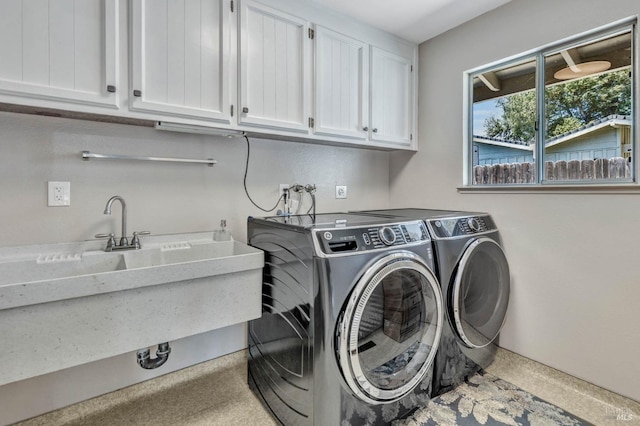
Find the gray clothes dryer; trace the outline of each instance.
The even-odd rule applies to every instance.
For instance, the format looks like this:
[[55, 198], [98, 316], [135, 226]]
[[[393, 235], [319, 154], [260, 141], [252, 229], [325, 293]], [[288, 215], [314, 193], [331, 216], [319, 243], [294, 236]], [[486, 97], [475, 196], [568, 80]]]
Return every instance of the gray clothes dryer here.
[[489, 214], [454, 211], [405, 208], [401, 209], [375, 210], [361, 213], [406, 219], [423, 219], [427, 225], [434, 244], [437, 274], [442, 287], [443, 299], [447, 318], [435, 362], [433, 391], [434, 396], [447, 392], [481, 369], [490, 365], [494, 360], [499, 340], [499, 334], [506, 316], [510, 291], [510, 276], [508, 263], [503, 251], [497, 227]]
[[308, 216], [248, 218], [248, 243], [265, 251], [262, 317], [249, 322], [249, 385], [278, 421], [286, 425], [382, 425], [407, 415], [417, 407], [425, 405], [431, 396], [433, 362], [440, 339], [444, 317], [441, 289], [433, 270], [432, 244], [424, 222], [417, 220], [409, 221], [351, 214], [318, 214], [315, 218]]

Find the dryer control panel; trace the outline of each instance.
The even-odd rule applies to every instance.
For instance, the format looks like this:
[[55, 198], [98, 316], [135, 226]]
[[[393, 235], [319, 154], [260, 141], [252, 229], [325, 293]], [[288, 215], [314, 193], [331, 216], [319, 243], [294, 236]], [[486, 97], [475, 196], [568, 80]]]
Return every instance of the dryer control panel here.
[[333, 255], [353, 253], [412, 245], [423, 244], [430, 241], [429, 235], [422, 220], [394, 224], [343, 228], [321, 229], [315, 230], [315, 237], [322, 252], [328, 255]]
[[435, 238], [452, 238], [478, 234], [494, 231], [497, 229], [495, 223], [489, 215], [483, 216], [472, 216], [453, 218], [434, 219], [429, 221], [430, 227]]

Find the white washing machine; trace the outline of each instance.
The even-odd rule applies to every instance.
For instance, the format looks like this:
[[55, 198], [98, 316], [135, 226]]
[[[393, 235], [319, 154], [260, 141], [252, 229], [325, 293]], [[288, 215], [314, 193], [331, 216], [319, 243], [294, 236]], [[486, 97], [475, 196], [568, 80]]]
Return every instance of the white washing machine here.
[[444, 318], [441, 289], [434, 272], [431, 240], [424, 221], [385, 219], [355, 214], [320, 214], [313, 216], [248, 218], [248, 242], [265, 252], [262, 317], [249, 323], [249, 385], [279, 422], [286, 425], [382, 425], [407, 415], [430, 400], [433, 377], [433, 363], [440, 339]]
[[499, 342], [499, 333], [505, 320], [509, 301], [510, 287], [509, 265], [502, 249], [497, 227], [489, 214], [453, 211], [406, 208], [358, 212], [390, 218], [421, 219], [426, 223], [434, 243], [437, 275], [441, 284], [447, 319], [435, 363], [433, 395], [439, 395], [450, 390], [481, 369], [493, 363]]

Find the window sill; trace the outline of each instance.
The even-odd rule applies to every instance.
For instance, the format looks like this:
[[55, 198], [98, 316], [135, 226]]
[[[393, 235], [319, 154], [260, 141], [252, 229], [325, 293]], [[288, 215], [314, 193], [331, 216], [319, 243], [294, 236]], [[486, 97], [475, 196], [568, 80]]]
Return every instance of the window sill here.
[[554, 185], [550, 184], [542, 185], [490, 185], [463, 186], [456, 189], [460, 193], [548, 193], [585, 194], [635, 194], [640, 193], [640, 185], [636, 183], [627, 183], [623, 184], [593, 184], [571, 185]]

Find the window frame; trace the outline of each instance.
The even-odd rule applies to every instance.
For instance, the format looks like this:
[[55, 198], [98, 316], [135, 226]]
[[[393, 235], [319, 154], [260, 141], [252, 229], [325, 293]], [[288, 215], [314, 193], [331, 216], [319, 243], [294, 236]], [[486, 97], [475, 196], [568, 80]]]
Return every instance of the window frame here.
[[[638, 105], [640, 80], [638, 67], [640, 43], [638, 41], [637, 17], [630, 17], [607, 25], [500, 60], [464, 72], [463, 151], [463, 185], [458, 190], [512, 190], [567, 189], [572, 190], [597, 189], [640, 189], [639, 178], [638, 139], [640, 122]], [[545, 58], [561, 51], [627, 32], [631, 33], [631, 49], [632, 55], [630, 69], [632, 73], [631, 88], [631, 118], [632, 122], [631, 137], [632, 157], [631, 178], [611, 180], [544, 180], [544, 156], [546, 133], [545, 110], [546, 106], [545, 91]], [[535, 76], [536, 110], [537, 114], [534, 152], [536, 176], [536, 181], [532, 183], [504, 184], [473, 184], [473, 135], [474, 107], [473, 96], [474, 92], [473, 81], [477, 75], [504, 68], [535, 60]]]

